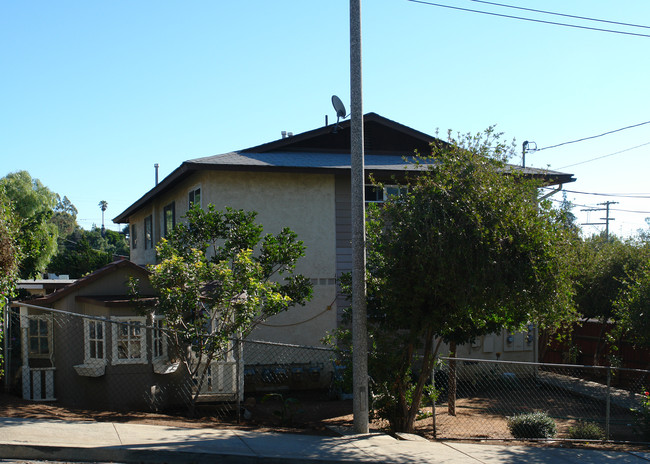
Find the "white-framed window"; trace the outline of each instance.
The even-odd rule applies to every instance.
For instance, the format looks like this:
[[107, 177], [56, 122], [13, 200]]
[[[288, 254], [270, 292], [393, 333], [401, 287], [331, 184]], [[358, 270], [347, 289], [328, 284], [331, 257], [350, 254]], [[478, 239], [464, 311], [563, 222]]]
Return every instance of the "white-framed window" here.
[[112, 364], [128, 364], [147, 363], [146, 348], [146, 344], [145, 317], [112, 317], [117, 322], [112, 324]]
[[166, 361], [168, 358], [168, 347], [167, 336], [164, 329], [165, 325], [165, 320], [163, 315], [154, 315], [152, 325], [153, 323], [152, 336], [152, 353], [153, 361]]
[[392, 196], [400, 196], [408, 193], [408, 187], [404, 186], [392, 185], [379, 186], [373, 185], [365, 185], [365, 203], [382, 203]]
[[52, 315], [30, 315], [28, 318], [28, 339], [29, 357], [34, 358], [48, 358], [51, 356], [53, 347], [52, 344]]
[[85, 319], [84, 322], [85, 359], [85, 363], [105, 363], [106, 359], [106, 346], [105, 323], [104, 321]]
[[188, 196], [188, 208], [192, 208], [195, 204], [201, 207], [201, 190], [200, 186], [196, 187], [189, 191]]

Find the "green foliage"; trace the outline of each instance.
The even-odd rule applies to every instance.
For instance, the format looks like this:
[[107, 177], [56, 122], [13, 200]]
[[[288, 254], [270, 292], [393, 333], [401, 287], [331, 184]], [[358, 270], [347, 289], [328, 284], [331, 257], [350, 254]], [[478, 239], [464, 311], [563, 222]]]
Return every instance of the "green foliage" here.
[[18, 266], [20, 261], [21, 255], [19, 240], [19, 233], [18, 218], [14, 212], [13, 207], [4, 194], [4, 191], [0, 185], [0, 378], [4, 377], [4, 353], [3, 349], [4, 345], [3, 340], [5, 335], [3, 330], [4, 324], [4, 306], [15, 294], [15, 284], [18, 277]]
[[597, 424], [593, 422], [583, 421], [579, 421], [576, 425], [569, 428], [568, 433], [568, 437], [571, 439], [598, 440], [603, 440], [605, 437], [605, 433], [603, 429]]
[[614, 303], [614, 315], [617, 321], [617, 327], [614, 333], [620, 337], [628, 335], [630, 340], [634, 343], [641, 346], [650, 347], [650, 260], [643, 263], [638, 270], [629, 273], [628, 277], [624, 281], [625, 286]]
[[426, 382], [430, 377], [435, 356], [434, 335], [459, 344], [504, 328], [514, 330], [532, 321], [542, 327], [555, 326], [573, 321], [570, 250], [575, 239], [548, 201], [537, 202], [539, 182], [526, 178], [521, 171], [503, 163], [512, 149], [500, 141], [500, 136], [490, 128], [482, 134], [465, 136], [432, 146], [433, 158], [420, 158], [421, 170], [406, 179], [407, 194], [389, 198], [383, 205], [373, 205], [369, 208], [367, 228], [367, 270], [368, 314], [372, 349], [369, 362], [372, 377], [383, 389], [384, 397], [395, 403], [384, 410], [391, 411], [389, 421], [394, 430], [411, 432]]
[[641, 427], [643, 433], [646, 439], [650, 439], [650, 392], [646, 390], [642, 390], [642, 397], [640, 407], [638, 411], [640, 414], [640, 418], [639, 423]]
[[57, 274], [66, 274], [73, 278], [79, 278], [108, 264], [120, 256], [129, 257], [129, 246], [124, 234], [109, 230], [105, 230], [103, 234], [100, 228], [94, 227], [89, 231], [77, 227], [71, 234], [59, 239], [59, 251], [53, 258], [48, 266], [48, 271]]
[[520, 439], [535, 439], [542, 438], [546, 439], [555, 437], [557, 433], [557, 427], [555, 421], [544, 412], [538, 411], [530, 413], [524, 413], [507, 418], [507, 425], [513, 437]]
[[8, 175], [0, 180], [0, 185], [4, 190], [6, 199], [13, 204], [14, 209], [19, 225], [18, 241], [22, 252], [22, 257], [19, 268], [20, 275], [23, 279], [36, 277], [43, 272], [57, 249], [57, 226], [50, 221], [57, 203], [57, 196], [46, 187], [38, 179], [32, 179], [28, 172], [22, 171], [8, 174]]
[[312, 297], [312, 287], [307, 277], [293, 273], [298, 259], [304, 255], [304, 247], [292, 230], [284, 229], [276, 235], [268, 234], [262, 237], [262, 226], [254, 222], [257, 213], [228, 209], [222, 212], [209, 205], [208, 212], [196, 207], [187, 213], [187, 224], [178, 224], [168, 238], [160, 242], [157, 248], [159, 264], [150, 267], [152, 285], [159, 295], [156, 312], [164, 315], [173, 348], [190, 373], [198, 379], [199, 390], [205, 376], [206, 368], [212, 360], [222, 359], [228, 351], [233, 337], [245, 337], [260, 321], [297, 305], [302, 305]]
[[280, 409], [273, 411], [274, 415], [279, 418], [281, 425], [288, 426], [292, 425], [294, 420], [295, 415], [303, 412], [303, 410], [299, 409], [300, 403], [298, 399], [291, 397], [284, 398], [283, 394], [277, 393], [269, 393], [264, 396], [261, 402], [265, 403], [269, 401], [273, 401], [279, 403]]

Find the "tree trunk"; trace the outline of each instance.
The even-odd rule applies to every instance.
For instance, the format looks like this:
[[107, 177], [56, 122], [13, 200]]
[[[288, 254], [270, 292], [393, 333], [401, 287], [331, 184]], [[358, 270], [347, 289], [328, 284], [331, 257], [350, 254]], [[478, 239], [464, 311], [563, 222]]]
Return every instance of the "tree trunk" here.
[[[456, 396], [457, 386], [456, 363], [455, 359], [450, 359], [449, 367], [448, 392], [448, 413], [452, 416], [456, 416]], [[456, 342], [452, 341], [450, 343], [450, 358], [456, 358]]]

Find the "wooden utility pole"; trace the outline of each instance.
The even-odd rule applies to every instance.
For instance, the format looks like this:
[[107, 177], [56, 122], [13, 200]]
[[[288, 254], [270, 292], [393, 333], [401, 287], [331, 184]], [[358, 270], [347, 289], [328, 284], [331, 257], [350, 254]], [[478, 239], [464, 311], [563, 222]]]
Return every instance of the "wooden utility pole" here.
[[585, 212], [594, 211], [606, 211], [606, 218], [599, 218], [605, 222], [598, 223], [584, 223], [581, 225], [605, 225], [605, 239], [608, 240], [609, 238], [609, 222], [615, 220], [615, 218], [610, 218], [610, 205], [615, 204], [619, 202], [607, 201], [599, 204], [605, 207], [603, 208], [591, 208], [580, 210]]

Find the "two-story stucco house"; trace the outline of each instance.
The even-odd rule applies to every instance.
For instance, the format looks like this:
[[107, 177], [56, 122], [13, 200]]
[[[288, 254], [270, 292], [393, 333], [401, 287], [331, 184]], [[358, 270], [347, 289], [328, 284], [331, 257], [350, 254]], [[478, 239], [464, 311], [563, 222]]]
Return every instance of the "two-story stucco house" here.
[[[162, 181], [112, 220], [116, 223], [129, 224], [131, 237], [131, 260], [140, 265], [156, 263], [155, 246], [183, 217], [192, 203], [197, 203], [203, 207], [213, 203], [219, 210], [227, 207], [256, 211], [265, 232], [277, 233], [284, 227], [290, 227], [306, 245], [306, 255], [298, 264], [298, 272], [310, 277], [314, 285], [314, 298], [307, 306], [295, 308], [272, 318], [255, 330], [251, 338], [298, 344], [317, 345], [323, 336], [337, 326], [345, 302], [337, 293], [337, 277], [351, 269], [350, 164], [350, 122], [344, 121], [247, 149], [185, 161]], [[366, 174], [388, 183], [393, 176], [399, 177], [418, 168], [405, 158], [415, 153], [431, 154], [430, 145], [436, 138], [370, 112], [364, 117]], [[570, 174], [527, 168], [526, 173], [531, 176], [543, 178], [549, 186], [575, 181]], [[367, 186], [366, 201], [381, 201], [386, 192]]]

